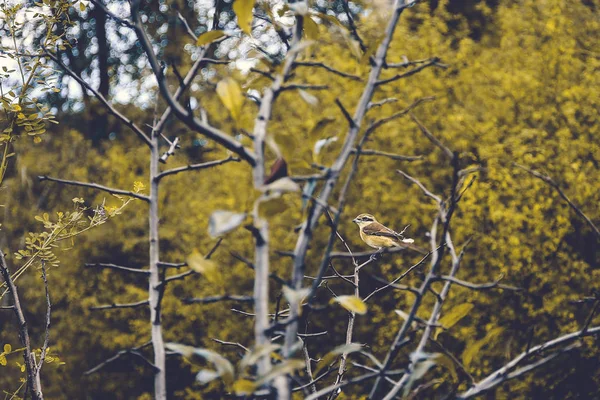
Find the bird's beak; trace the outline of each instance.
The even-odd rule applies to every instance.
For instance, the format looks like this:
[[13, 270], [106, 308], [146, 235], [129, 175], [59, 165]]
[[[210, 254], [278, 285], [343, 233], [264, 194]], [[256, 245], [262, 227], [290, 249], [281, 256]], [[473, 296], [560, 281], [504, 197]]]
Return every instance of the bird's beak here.
[[357, 223], [358, 222], [356, 218], [352, 220], [352, 222]]

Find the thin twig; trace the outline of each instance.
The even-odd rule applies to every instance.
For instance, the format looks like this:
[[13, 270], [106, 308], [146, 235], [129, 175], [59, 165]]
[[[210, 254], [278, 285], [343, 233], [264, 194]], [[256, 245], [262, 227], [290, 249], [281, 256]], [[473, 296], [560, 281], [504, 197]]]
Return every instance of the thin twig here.
[[253, 302], [254, 300], [253, 296], [234, 295], [230, 295], [224, 294], [226, 295], [220, 295], [212, 296], [201, 298], [188, 298], [181, 300], [185, 304], [198, 304], [196, 303], [204, 304], [208, 304], [223, 301], [249, 302]]
[[[393, 160], [406, 161], [415, 161], [423, 159], [423, 156], [410, 156], [402, 155], [386, 152], [375, 150], [365, 149], [360, 151], [362, 155], [381, 156], [393, 159]], [[354, 154], [358, 151], [355, 149], [353, 149], [351, 154]]]
[[166, 176], [171, 175], [177, 174], [182, 172], [196, 170], [200, 170], [209, 168], [224, 164], [230, 162], [239, 162], [240, 160], [239, 158], [230, 156], [230, 157], [220, 160], [213, 161], [202, 163], [196, 164], [192, 164], [185, 166], [171, 169], [164, 171], [157, 175], [156, 179], [160, 180]]
[[569, 198], [562, 190], [558, 184], [549, 176], [540, 173], [515, 162], [514, 165], [520, 168], [543, 181], [555, 189], [559, 194], [579, 216], [585, 220], [586, 222], [592, 229], [598, 238], [600, 239], [600, 230], [583, 211], [572, 202]]
[[94, 367], [84, 372], [83, 375], [87, 376], [92, 374], [98, 371], [106, 366], [111, 363], [126, 355], [134, 355], [142, 359], [144, 363], [150, 366], [154, 370], [156, 370], [156, 366], [150, 361], [143, 356], [139, 351], [144, 348], [150, 346], [152, 342], [150, 341], [142, 345], [137, 347], [120, 351], [113, 356], [98, 364]]
[[131, 308], [135, 308], [147, 305], [149, 304], [149, 300], [145, 300], [137, 302], [134, 303], [116, 304], [115, 303], [107, 305], [95, 306], [89, 307], [89, 310], [107, 310], [112, 309]]
[[362, 79], [358, 76], [354, 75], [340, 71], [321, 62], [309, 62], [303, 61], [305, 62], [295, 62], [293, 66], [308, 67], [319, 67], [324, 69], [337, 75], [353, 80], [359, 81]]
[[91, 188], [107, 192], [113, 194], [120, 195], [124, 195], [142, 200], [148, 202], [149, 198], [144, 195], [130, 191], [112, 188], [97, 184], [70, 180], [60, 179], [47, 176], [38, 176], [38, 181], [48, 181], [70, 185], [74, 186]]
[[149, 270], [139, 269], [122, 266], [109, 263], [86, 263], [85, 266], [88, 267], [106, 268], [121, 271], [143, 274], [149, 274], [150, 272]]

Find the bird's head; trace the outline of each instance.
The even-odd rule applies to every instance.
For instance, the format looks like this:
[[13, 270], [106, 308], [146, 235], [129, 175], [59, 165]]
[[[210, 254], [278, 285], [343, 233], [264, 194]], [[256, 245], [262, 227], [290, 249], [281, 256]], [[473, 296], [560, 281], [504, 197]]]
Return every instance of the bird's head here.
[[355, 223], [360, 227], [362, 227], [367, 225], [373, 222], [377, 222], [374, 216], [370, 214], [369, 214], [364, 213], [359, 215], [352, 221]]

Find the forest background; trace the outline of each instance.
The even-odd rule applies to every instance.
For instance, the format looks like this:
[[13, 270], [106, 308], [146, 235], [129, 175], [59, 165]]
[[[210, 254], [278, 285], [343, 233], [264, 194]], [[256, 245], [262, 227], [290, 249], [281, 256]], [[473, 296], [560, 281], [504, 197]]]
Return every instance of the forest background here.
[[[600, 221], [600, 129], [598, 125], [600, 52], [600, 4], [597, 0], [487, 1], [423, 1], [404, 13], [387, 57], [388, 64], [437, 57], [446, 68], [431, 67], [380, 88], [374, 100], [397, 99], [370, 110], [367, 120], [381, 119], [427, 96], [436, 98], [415, 108], [413, 114], [444, 143], [480, 168], [457, 208], [452, 227], [454, 242], [461, 245], [471, 238], [458, 277], [473, 282], [491, 282], [502, 276], [502, 282], [523, 290], [475, 291], [455, 286], [443, 307], [447, 311], [468, 303], [469, 311], [453, 328], [438, 335], [476, 379], [484, 376], [529, 346], [581, 328], [590, 312], [589, 303], [576, 303], [597, 290], [600, 277], [598, 237], [552, 187], [516, 166], [515, 162], [549, 175], [596, 224]], [[152, 372], [133, 357], [125, 357], [88, 376], [82, 373], [123, 349], [139, 346], [149, 340], [147, 308], [92, 311], [90, 307], [113, 303], [130, 303], [146, 299], [147, 281], [142, 277], [85, 267], [85, 263], [113, 263], [135, 268], [148, 266], [147, 212], [141, 202], [131, 202], [119, 215], [58, 250], [60, 264], [47, 270], [52, 299], [51, 354], [61, 360], [45, 367], [42, 378], [46, 399], [113, 399], [152, 398]], [[2, 208], [0, 243], [10, 263], [19, 263], [13, 253], [25, 247], [26, 233], [44, 228], [34, 216], [70, 208], [71, 198], [82, 198], [90, 205], [120, 203], [109, 195], [92, 190], [37, 181], [39, 175], [99, 183], [110, 187], [131, 188], [136, 181], [147, 182], [145, 147], [74, 81], [57, 72], [57, 92], [46, 96], [59, 124], [50, 124], [37, 144], [25, 137], [13, 142], [15, 152], [0, 193]], [[366, 145], [370, 149], [419, 157], [410, 161], [365, 155], [351, 184], [339, 230], [354, 253], [367, 250], [351, 220], [362, 211], [374, 214], [382, 223], [399, 230], [410, 223], [409, 236], [424, 248], [435, 205], [397, 172], [397, 168], [417, 177], [436, 194], [446, 192], [451, 175], [439, 150], [421, 132], [418, 125], [407, 116], [380, 127]], [[212, 339], [251, 344], [252, 318], [230, 310], [252, 311], [251, 303], [190, 304], [186, 299], [225, 294], [252, 295], [253, 272], [231, 252], [251, 258], [254, 243], [247, 230], [240, 229], [226, 235], [213, 256], [220, 273], [208, 279], [200, 274], [169, 284], [163, 300], [164, 340], [212, 349], [232, 360], [239, 359], [238, 349], [216, 343]], [[161, 192], [160, 248], [163, 260], [182, 263], [195, 249], [206, 254], [216, 243], [208, 234], [208, 219], [215, 210], [249, 211], [254, 199], [251, 174], [239, 163], [232, 162], [207, 170], [172, 176]], [[277, 101], [270, 125], [293, 174], [312, 174], [310, 162], [328, 165], [339, 150], [347, 123], [334, 102], [339, 97], [352, 110], [365, 83], [321, 70], [297, 69], [295, 77], [314, 85], [327, 85], [327, 89], [300, 95], [298, 91], [285, 91]], [[84, 76], [131, 119], [153, 123], [155, 90], [139, 45], [115, 46], [113, 40], [128, 37], [96, 8], [90, 5], [70, 11], [78, 27], [71, 47], [64, 50], [63, 58], [75, 72]], [[519, 380], [506, 382], [494, 391], [496, 398], [595, 398], [600, 392], [600, 367], [596, 343], [590, 338], [577, 350]], [[247, 70], [247, 63], [259, 53], [240, 40], [215, 52], [215, 57], [245, 60], [206, 67], [189, 91], [192, 107], [201, 103], [212, 124], [227, 132], [251, 129], [256, 107], [248, 98], [238, 121], [232, 120], [215, 91], [216, 82], [231, 76], [247, 89], [259, 89], [269, 83], [265, 77]], [[176, 14], [200, 16], [189, 23], [197, 35], [208, 27], [210, 7], [182, 0], [165, 0], [147, 6], [149, 29], [160, 37], [159, 56], [187, 71], [191, 62], [183, 49], [194, 45]], [[356, 321], [355, 342], [368, 342], [375, 355], [384, 352], [402, 321], [393, 310], [408, 310], [411, 293], [393, 290], [382, 293]], [[316, 41], [302, 56], [364, 79], [366, 69], [360, 53], [340, 32], [323, 21], [309, 39]], [[280, 277], [290, 276], [290, 260], [276, 251], [292, 251], [297, 236], [293, 229], [301, 220], [303, 199], [291, 194], [268, 217], [271, 229], [271, 269]], [[173, 118], [165, 131], [168, 137], [181, 137], [181, 147], [169, 163], [176, 166], [222, 159], [229, 154]], [[200, 367], [170, 356], [167, 360], [168, 389], [173, 398], [219, 398], [222, 388], [218, 381], [204, 387], [193, 380]], [[39, 270], [31, 269], [17, 281], [33, 338], [43, 338], [46, 304]], [[306, 339], [315, 358], [332, 343], [343, 343], [347, 325], [346, 310], [330, 306], [312, 317], [308, 332], [328, 331], [328, 335]], [[361, 289], [368, 293], [418, 261], [422, 255], [408, 251], [386, 255], [361, 272]], [[366, 47], [379, 43], [387, 2], [351, 2], [351, 12]], [[0, 370], [0, 390], [15, 391], [23, 374], [16, 354]], [[0, 343], [19, 348], [13, 314], [0, 310]], [[326, 246], [328, 231], [324, 216], [315, 235], [307, 272], [315, 272], [320, 249]], [[318, 1], [310, 6], [347, 24], [344, 8], [336, 1]], [[369, 386], [359, 386], [341, 395], [353, 399], [368, 393]], [[314, 155], [315, 141], [335, 137], [319, 153]], [[272, 285], [270, 298], [273, 309], [282, 288]], [[341, 282], [330, 286], [339, 294], [353, 291]], [[350, 260], [337, 264], [341, 273], [352, 273]], [[416, 286], [422, 277], [416, 272], [403, 283]], [[224, 27], [236, 18], [231, 11], [220, 22]], [[7, 32], [6, 21], [0, 21], [2, 36]], [[341, 243], [334, 244], [337, 251], [346, 251]]]

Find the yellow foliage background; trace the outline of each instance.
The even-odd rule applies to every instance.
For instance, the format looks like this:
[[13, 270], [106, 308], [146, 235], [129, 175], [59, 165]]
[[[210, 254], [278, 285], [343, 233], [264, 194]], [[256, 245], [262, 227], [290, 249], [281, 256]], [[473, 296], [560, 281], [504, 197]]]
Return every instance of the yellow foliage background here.
[[[364, 125], [395, 113], [421, 97], [436, 96], [435, 101], [422, 104], [413, 113], [446, 145], [460, 154], [463, 165], [484, 167], [458, 207], [452, 226], [454, 242], [459, 247], [472, 237], [457, 277], [476, 283], [489, 282], [504, 274], [504, 282], [525, 289], [521, 292], [494, 290], [477, 292], [454, 286], [441, 315], [467, 302], [474, 306], [468, 316], [437, 338], [461, 360], [475, 378], [481, 378], [526, 348], [529, 329], [535, 327], [533, 344], [581, 328], [590, 307], [570, 303], [590, 294], [599, 281], [598, 239], [551, 187], [513, 166], [514, 161], [548, 173], [596, 224], [600, 221], [600, 144], [599, 111], [600, 26], [598, 1], [521, 0], [491, 8], [480, 2], [473, 6], [486, 23], [478, 25], [442, 1], [434, 10], [424, 2], [406, 12], [396, 32], [387, 63], [438, 56], [448, 69], [428, 68], [416, 75], [381, 87], [375, 94], [374, 102], [393, 96], [397, 101], [370, 110]], [[144, 309], [91, 312], [88, 307], [101, 304], [134, 302], [146, 298], [146, 278], [84, 267], [84, 263], [107, 262], [142, 268], [147, 264], [147, 208], [138, 201], [120, 217], [81, 238], [61, 256], [61, 266], [48, 272], [53, 304], [51, 348], [67, 365], [44, 367], [43, 382], [46, 398], [148, 399], [152, 390], [152, 371], [130, 356], [89, 377], [81, 373], [121, 350], [149, 341], [148, 311]], [[75, 115], [62, 115], [59, 126], [38, 145], [19, 145], [13, 171], [2, 193], [4, 246], [17, 251], [27, 231], [37, 229], [33, 214], [61, 209], [76, 195], [95, 205], [111, 197], [89, 190], [36, 182], [35, 175], [47, 175], [130, 189], [136, 180], [147, 181], [147, 151], [126, 128], [108, 119], [117, 139], [94, 147], [85, 135], [90, 109]], [[436, 208], [420, 190], [395, 172], [398, 168], [421, 180], [433, 193], [448, 195], [452, 172], [439, 150], [426, 139], [408, 116], [384, 125], [373, 134], [366, 148], [424, 157], [411, 163], [364, 155], [349, 192], [340, 232], [354, 251], [366, 250], [351, 219], [362, 211], [374, 214], [382, 223], [398, 230], [410, 223], [409, 235], [424, 248]], [[251, 345], [253, 319], [231, 311], [230, 307], [251, 311], [248, 304], [185, 305], [181, 299], [222, 294], [252, 294], [253, 271], [229, 255], [232, 250], [252, 259], [252, 237], [244, 228], [227, 235], [213, 258], [221, 269], [218, 281], [210, 282], [198, 275], [170, 284], [163, 299], [165, 340], [214, 349], [234, 361], [240, 360], [238, 350], [212, 342], [212, 338]], [[230, 163], [216, 168], [169, 177], [161, 187], [160, 247], [162, 261], [181, 262], [195, 250], [206, 253], [214, 243], [207, 233], [209, 215], [215, 210], [248, 211], [255, 197], [249, 169], [242, 163]], [[310, 92], [320, 100], [317, 107], [308, 104], [293, 90], [278, 98], [269, 131], [289, 162], [293, 174], [308, 174], [315, 140], [335, 136], [340, 140], [323, 149], [318, 162], [327, 166], [335, 158], [348, 126], [333, 101], [338, 98], [352, 111], [365, 85], [318, 69], [298, 68], [294, 81], [329, 85], [329, 90]], [[598, 354], [594, 341], [587, 339], [582, 349], [521, 379], [504, 384], [489, 398], [595, 398], [600, 390]], [[408, 310], [414, 297], [405, 291], [385, 291], [370, 302], [368, 315], [357, 317], [354, 342], [367, 343], [376, 355], [383, 356], [402, 322], [393, 310]], [[293, 229], [302, 219], [301, 196], [287, 195], [285, 210], [270, 217], [272, 270], [286, 279], [291, 275], [291, 262], [274, 251], [293, 249], [297, 235]], [[318, 41], [305, 51], [301, 59], [325, 62], [335, 68], [365, 77], [369, 68], [358, 61], [342, 38], [321, 25]], [[301, 329], [309, 332], [328, 331], [327, 337], [307, 340], [311, 355], [316, 359], [344, 340], [348, 314], [338, 306], [322, 312], [311, 314]], [[193, 374], [201, 367], [168, 358], [168, 386], [174, 398], [220, 398], [221, 382], [203, 388], [193, 384]], [[173, 121], [166, 132], [181, 132], [183, 148], [168, 166], [223, 158], [228, 155], [214, 144], [196, 145], [202, 138]], [[361, 294], [367, 294], [380, 285], [371, 276], [393, 279], [420, 258], [417, 254], [386, 255], [363, 272]], [[38, 273], [33, 271], [19, 281], [34, 338], [41, 338], [45, 305]], [[207, 109], [211, 124], [231, 133], [235, 129], [210, 83], [191, 94]], [[315, 234], [308, 259], [307, 274], [315, 274], [329, 231], [323, 219]], [[366, 44], [376, 44], [384, 16], [376, 12], [358, 23]], [[19, 347], [11, 316], [0, 314], [0, 341]], [[239, 127], [250, 131], [258, 107], [246, 100]], [[0, 388], [10, 390], [18, 379], [17, 367], [7, 366], [0, 375]], [[233, 75], [248, 88], [262, 89], [269, 81], [256, 76]], [[449, 387], [467, 388], [467, 379], [454, 383], [443, 369], [433, 369], [427, 377], [441, 376]], [[127, 106], [125, 113], [150, 124], [152, 112]], [[360, 398], [371, 385], [358, 386], [344, 393], [344, 398]], [[349, 260], [336, 260], [336, 269], [349, 274], [353, 268]], [[329, 286], [339, 294], [351, 294], [352, 288], [341, 282]], [[427, 298], [419, 316], [427, 319], [434, 297]], [[312, 129], [326, 117], [336, 120], [315, 134]], [[271, 280], [271, 309], [281, 289]], [[422, 278], [418, 273], [406, 278], [406, 284], [418, 285]], [[218, 67], [216, 80], [232, 75], [229, 69]], [[449, 271], [450, 261], [444, 261], [441, 272]], [[388, 70], [384, 78], [403, 71]], [[326, 289], [318, 298], [327, 302]], [[398, 365], [408, 358], [402, 353]]]

